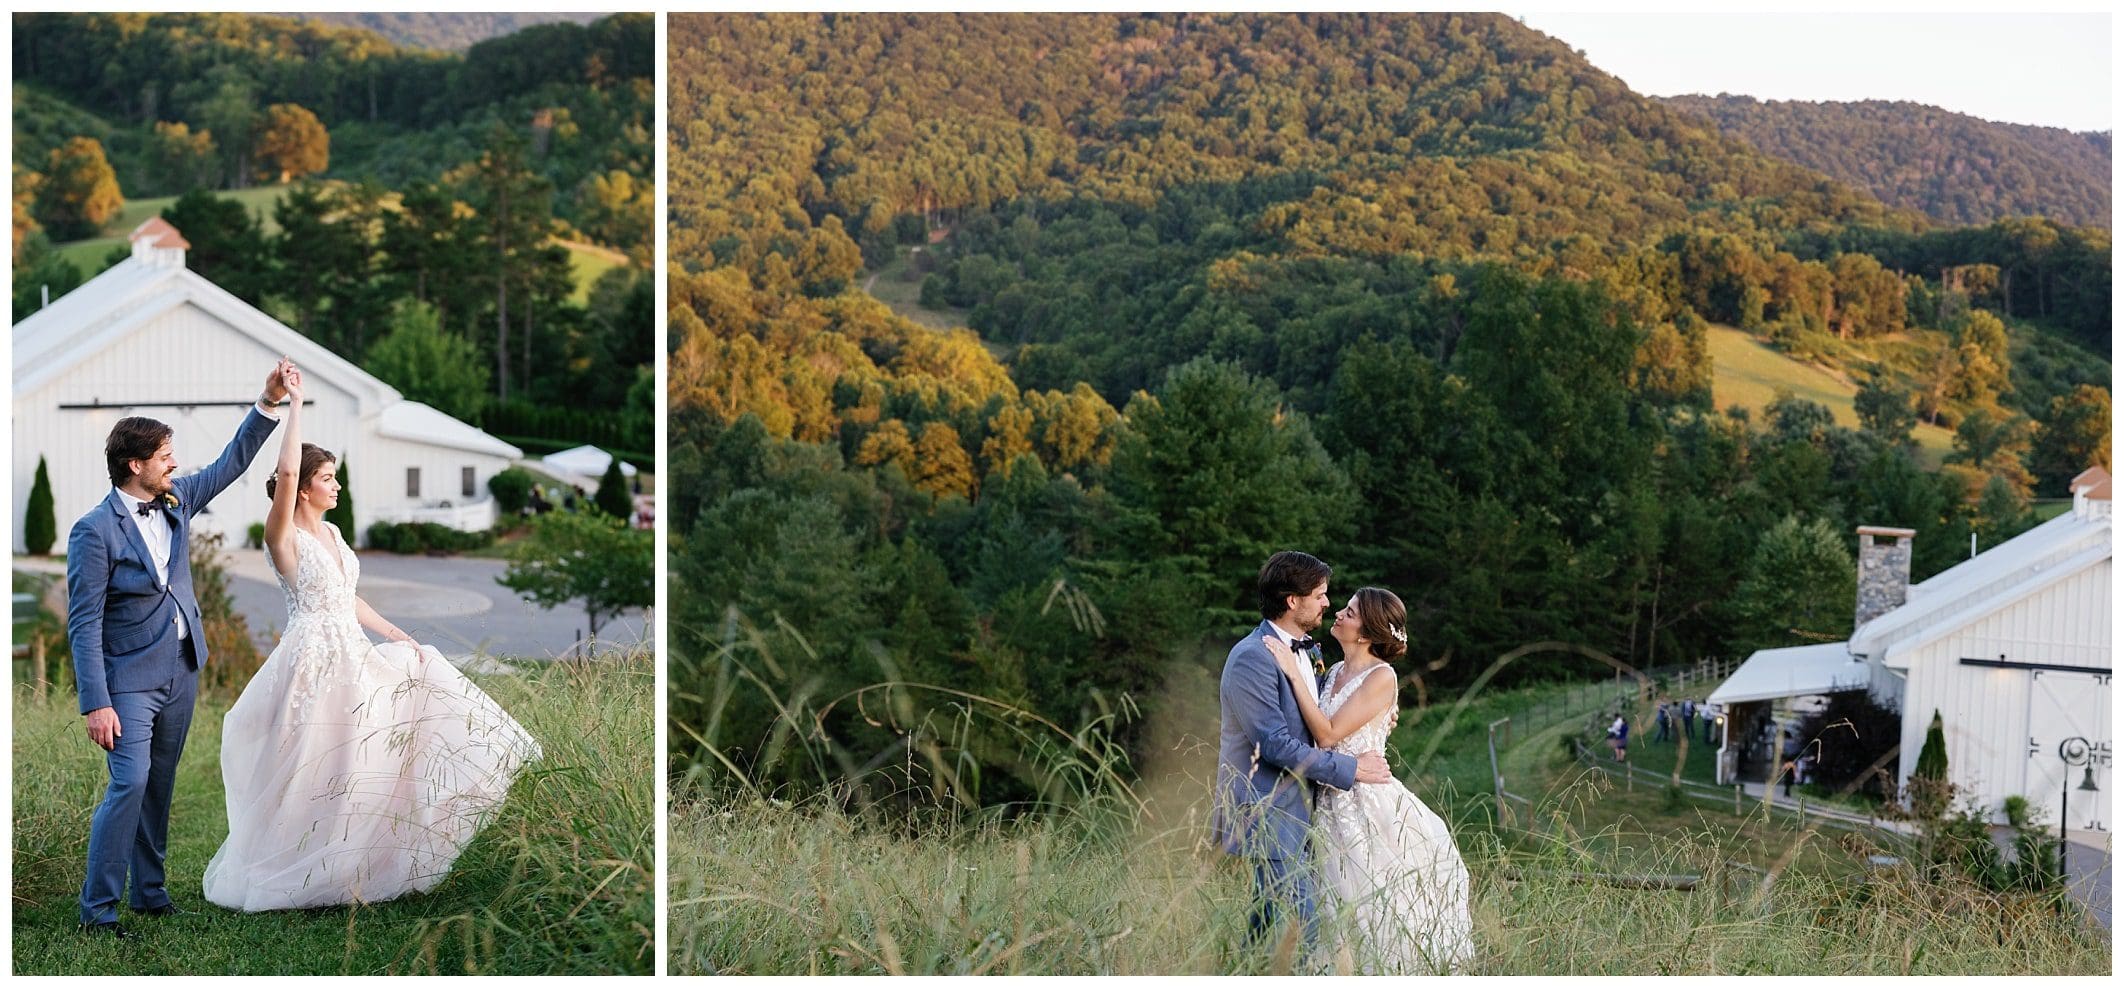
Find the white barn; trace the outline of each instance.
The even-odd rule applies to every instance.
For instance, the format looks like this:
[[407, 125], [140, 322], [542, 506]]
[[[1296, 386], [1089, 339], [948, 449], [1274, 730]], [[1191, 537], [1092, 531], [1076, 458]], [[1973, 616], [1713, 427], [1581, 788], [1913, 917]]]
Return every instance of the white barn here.
[[[1848, 642], [1759, 651], [1710, 697], [1739, 711], [1765, 701], [1790, 710], [1799, 696], [1866, 686], [1903, 713], [1897, 780], [1906, 785], [1917, 763], [1933, 713], [1941, 713], [1951, 780], [2001, 823], [2004, 799], [2020, 794], [2053, 819], [2064, 794], [2070, 831], [2105, 834], [2109, 826], [2113, 744], [2110, 701], [2112, 616], [2110, 476], [2096, 467], [2072, 481], [2073, 509], [1918, 584], [1909, 584], [1909, 530], [1861, 529], [1859, 625]], [[2083, 738], [2093, 749], [2088, 765], [2068, 769], [2059, 747], [2068, 738]], [[2082, 790], [2090, 770], [2095, 792]], [[1746, 740], [1731, 736], [1727, 749]]]
[[[177, 229], [155, 217], [132, 232], [132, 256], [15, 325], [13, 340], [14, 505], [24, 510], [40, 455], [47, 461], [62, 552], [70, 524], [107, 495], [110, 485], [101, 449], [113, 422], [132, 414], [157, 418], [172, 425], [180, 475], [209, 463], [226, 445], [278, 357], [288, 354], [303, 371], [307, 397], [302, 423], [305, 439], [339, 454], [346, 464], [359, 538], [376, 522], [432, 521], [467, 530], [489, 527], [499, 518], [486, 481], [522, 457], [521, 450], [424, 404], [407, 400], [397, 390], [184, 267], [187, 244]], [[277, 429], [245, 475], [218, 497], [196, 523], [201, 531], [220, 531], [235, 545], [268, 511], [263, 487], [278, 453]], [[25, 551], [19, 515], [14, 527], [14, 551]]]

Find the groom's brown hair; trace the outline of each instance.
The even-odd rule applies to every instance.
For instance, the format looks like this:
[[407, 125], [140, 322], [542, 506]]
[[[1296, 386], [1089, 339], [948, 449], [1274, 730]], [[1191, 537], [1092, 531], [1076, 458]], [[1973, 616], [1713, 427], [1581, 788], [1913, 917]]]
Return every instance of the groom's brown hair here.
[[1265, 619], [1274, 620], [1284, 615], [1288, 609], [1288, 596], [1306, 596], [1328, 581], [1332, 572], [1331, 567], [1305, 552], [1285, 550], [1272, 555], [1261, 569], [1257, 582], [1261, 612]]
[[152, 460], [164, 442], [172, 439], [173, 429], [166, 424], [151, 418], [136, 416], [122, 418], [114, 425], [106, 440], [107, 470], [113, 487], [122, 486], [131, 476], [130, 462]]

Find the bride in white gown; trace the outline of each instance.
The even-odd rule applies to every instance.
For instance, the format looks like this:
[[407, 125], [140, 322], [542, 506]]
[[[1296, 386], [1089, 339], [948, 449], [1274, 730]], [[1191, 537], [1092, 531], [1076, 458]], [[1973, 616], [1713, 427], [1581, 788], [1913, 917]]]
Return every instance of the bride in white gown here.
[[[1338, 930], [1358, 974], [1448, 974], [1465, 968], [1473, 956], [1468, 872], [1444, 821], [1397, 780], [1379, 784], [1357, 784], [1349, 791], [1322, 788], [1313, 814], [1312, 845], [1320, 876], [1328, 929]], [[1397, 678], [1388, 662], [1406, 652], [1406, 618], [1403, 603], [1389, 591], [1370, 587], [1358, 590], [1335, 618], [1331, 631], [1346, 658], [1331, 669], [1317, 706], [1306, 684], [1315, 670], [1276, 638], [1266, 640], [1293, 684], [1301, 713], [1317, 744], [1342, 753], [1384, 752], [1396, 714]]]
[[[299, 440], [299, 418], [303, 398], [299, 372], [290, 370], [286, 431], [275, 475], [268, 483], [267, 551], [288, 602], [289, 618], [281, 639], [224, 719], [221, 759], [230, 834], [207, 866], [202, 889], [209, 902], [247, 912], [377, 902], [432, 888], [446, 875], [460, 851], [503, 800], [520, 767], [541, 756], [537, 741], [431, 646], [418, 644], [355, 596], [360, 561], [322, 514], [339, 499], [331, 454]], [[364, 626], [391, 640], [378, 647], [365, 636]]]

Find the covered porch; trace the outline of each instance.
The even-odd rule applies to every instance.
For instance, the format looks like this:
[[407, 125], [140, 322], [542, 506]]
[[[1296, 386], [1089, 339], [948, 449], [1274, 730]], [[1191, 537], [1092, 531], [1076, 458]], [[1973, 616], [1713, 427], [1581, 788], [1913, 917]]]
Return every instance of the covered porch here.
[[1745, 781], [1766, 781], [1774, 776], [1782, 752], [1780, 746], [1784, 732], [1807, 713], [1817, 709], [1814, 698], [1833, 692], [1866, 688], [1872, 683], [1870, 664], [1851, 655], [1845, 641], [1756, 651], [1706, 698], [1713, 710], [1714, 730], [1719, 740], [1716, 781], [1723, 786]]

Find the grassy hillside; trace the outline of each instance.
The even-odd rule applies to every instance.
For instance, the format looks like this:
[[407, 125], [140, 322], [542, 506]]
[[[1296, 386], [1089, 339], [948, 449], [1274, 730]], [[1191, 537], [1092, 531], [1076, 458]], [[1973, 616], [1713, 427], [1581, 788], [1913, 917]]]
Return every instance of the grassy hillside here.
[[129, 944], [85, 938], [74, 928], [89, 820], [106, 778], [101, 753], [85, 740], [69, 694], [40, 699], [24, 688], [14, 692], [13, 971], [18, 974], [124, 975], [151, 974], [648, 974], [651, 968], [655, 756], [645, 713], [653, 707], [654, 663], [647, 652], [613, 663], [531, 666], [515, 676], [482, 677], [481, 686], [540, 740], [545, 755], [519, 778], [502, 812], [462, 854], [450, 876], [432, 892], [370, 906], [249, 914], [232, 913], [203, 901], [199, 887], [203, 869], [227, 832], [218, 758], [226, 699], [201, 699], [177, 782], [169, 856], [170, 890], [184, 915], [160, 920], [120, 917], [141, 938]]
[[[1410, 789], [1449, 821], [1471, 873], [1477, 975], [2101, 973], [2109, 969], [2104, 938], [2043, 906], [1865, 869], [1877, 839], [1797, 826], [1790, 818], [1702, 803], [1669, 808], [1649, 785], [1624, 790], [1562, 754], [1561, 742], [1613, 697], [1604, 687], [1549, 687], [1488, 695], [1465, 707], [1405, 711], [1389, 757]], [[745, 795], [676, 802], [671, 828], [671, 971], [682, 974], [1274, 974], [1308, 970], [1286, 951], [1244, 945], [1249, 881], [1231, 859], [1202, 845], [1215, 693], [1207, 672], [1190, 668], [1171, 687], [1201, 702], [1162, 704], [1179, 721], [1158, 727], [1161, 753], [1138, 784], [1088, 793], [1080, 805], [1030, 822], [988, 818], [893, 824], [852, 816], [820, 800], [799, 805]], [[1508, 791], [1530, 800], [1499, 827], [1489, 808], [1488, 724], [1511, 717], [1500, 765]], [[1625, 890], [1571, 880], [1584, 872], [1715, 876], [1693, 891]], [[1357, 958], [1330, 955], [1325, 969], [1346, 974]]]
[[[1860, 425], [1852, 404], [1859, 387], [1848, 376], [1820, 365], [1795, 360], [1748, 333], [1728, 325], [1707, 326], [1709, 349], [1715, 368], [1713, 382], [1714, 404], [1721, 409], [1738, 405], [1758, 413], [1782, 390], [1829, 407], [1839, 425], [1855, 429]], [[1952, 431], [1922, 422], [1913, 433], [1928, 468], [1936, 468], [1952, 446]]]

